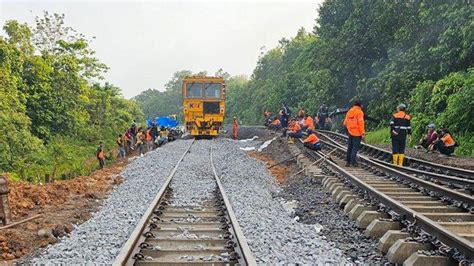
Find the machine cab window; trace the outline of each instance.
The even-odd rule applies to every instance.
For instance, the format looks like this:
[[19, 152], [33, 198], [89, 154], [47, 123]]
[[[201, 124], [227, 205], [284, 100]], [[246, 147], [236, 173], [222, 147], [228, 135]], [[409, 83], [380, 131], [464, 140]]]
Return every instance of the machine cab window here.
[[193, 83], [195, 82], [187, 84], [186, 85], [186, 97], [189, 98], [202, 98], [202, 83]]
[[222, 84], [220, 83], [205, 83], [204, 86], [204, 90], [205, 98], [220, 98], [221, 96], [221, 88]]

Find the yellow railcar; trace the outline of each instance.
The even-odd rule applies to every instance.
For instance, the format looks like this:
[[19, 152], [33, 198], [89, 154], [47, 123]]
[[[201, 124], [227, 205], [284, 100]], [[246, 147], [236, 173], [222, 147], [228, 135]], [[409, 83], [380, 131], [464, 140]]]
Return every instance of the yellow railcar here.
[[194, 136], [217, 136], [223, 127], [225, 112], [225, 82], [223, 78], [219, 77], [190, 76], [184, 78], [182, 87], [183, 105], [184, 120], [187, 133], [188, 132]]

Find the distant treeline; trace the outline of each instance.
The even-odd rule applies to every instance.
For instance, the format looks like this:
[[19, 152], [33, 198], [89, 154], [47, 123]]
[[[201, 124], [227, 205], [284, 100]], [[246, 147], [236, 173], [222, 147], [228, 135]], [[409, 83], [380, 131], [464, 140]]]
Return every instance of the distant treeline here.
[[[315, 114], [321, 103], [326, 103], [330, 108], [347, 107], [356, 99], [362, 99], [369, 116], [381, 123], [369, 123], [369, 128], [386, 127], [391, 114], [399, 103], [407, 104], [409, 113], [413, 116], [414, 134], [413, 142], [417, 140], [431, 121], [439, 127], [448, 127], [461, 144], [456, 153], [474, 156], [474, 6], [462, 1], [387, 1], [327, 0], [319, 8], [315, 27], [311, 33], [300, 28], [294, 38], [280, 40], [278, 46], [268, 50], [263, 48], [255, 69], [250, 77], [240, 76], [230, 77], [225, 71], [227, 82], [226, 117], [230, 118], [235, 114], [243, 124], [263, 124], [263, 111], [267, 108], [275, 114], [285, 102], [294, 113], [302, 106], [311, 114]], [[152, 89], [134, 98], [140, 103], [145, 113], [151, 115], [181, 112], [180, 77], [190, 71], [177, 71], [163, 93]]]
[[7, 21], [3, 27], [5, 35], [0, 35], [0, 129], [0, 172], [11, 172], [14, 177], [39, 179], [48, 173], [52, 178], [63, 176], [68, 176], [86, 173], [95, 167], [95, 149], [99, 141], [104, 141], [107, 149], [115, 148], [114, 140], [118, 133], [123, 133], [133, 119], [142, 120], [143, 114], [136, 103], [123, 98], [118, 88], [110, 84], [101, 85], [95, 81], [101, 80], [108, 67], [98, 61], [86, 38], [64, 24], [64, 15], [44, 13], [42, 17], [37, 17], [34, 27], [14, 20]]

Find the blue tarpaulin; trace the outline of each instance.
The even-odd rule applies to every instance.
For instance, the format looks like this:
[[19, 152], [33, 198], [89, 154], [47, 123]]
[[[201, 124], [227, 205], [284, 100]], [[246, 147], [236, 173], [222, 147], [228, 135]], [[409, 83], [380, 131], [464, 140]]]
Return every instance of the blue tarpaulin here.
[[[174, 128], [178, 125], [178, 121], [175, 120], [175, 119], [168, 117], [156, 117], [155, 120], [158, 126], [161, 127], [165, 127]], [[147, 124], [150, 128], [152, 126], [153, 120], [154, 119], [147, 119]]]

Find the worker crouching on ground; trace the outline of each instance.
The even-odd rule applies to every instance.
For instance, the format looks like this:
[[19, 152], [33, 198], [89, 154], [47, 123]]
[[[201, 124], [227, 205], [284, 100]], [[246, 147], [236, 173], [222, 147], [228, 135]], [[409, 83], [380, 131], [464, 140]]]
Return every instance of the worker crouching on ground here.
[[390, 122], [390, 126], [392, 145], [392, 151], [393, 163], [394, 165], [403, 166], [404, 157], [406, 142], [407, 135], [411, 135], [411, 128], [410, 121], [411, 117], [405, 112], [406, 108], [406, 104], [400, 104], [397, 108], [397, 112], [392, 115]]
[[168, 142], [168, 138], [169, 132], [165, 127], [161, 127], [159, 132], [160, 136], [157, 140], [157, 146], [160, 147], [166, 143]]
[[302, 129], [297, 120], [293, 118], [290, 122], [287, 134], [288, 136], [288, 142], [290, 143], [294, 143], [294, 139], [297, 138], [301, 138], [303, 135]]
[[432, 150], [436, 149], [442, 154], [449, 156], [453, 153], [454, 153], [455, 148], [457, 145], [456, 141], [453, 139], [448, 129], [444, 128], [441, 132], [439, 139], [435, 140], [432, 146]]
[[308, 129], [308, 137], [302, 142], [304, 142], [304, 146], [307, 147], [312, 150], [317, 151], [321, 150], [321, 143], [319, 139], [314, 130], [310, 129]]
[[238, 124], [236, 116], [234, 116], [233, 119], [233, 139], [237, 139], [238, 137]]
[[354, 106], [347, 111], [343, 124], [346, 128], [348, 133], [348, 145], [346, 157], [346, 167], [352, 166], [357, 167], [357, 160], [356, 162], [357, 153], [360, 147], [361, 142], [365, 136], [365, 129], [364, 114], [362, 110], [362, 103], [359, 101], [355, 101]]
[[419, 145], [414, 147], [417, 149], [424, 148], [428, 152], [431, 150], [433, 150], [434, 143], [438, 138], [438, 134], [436, 131], [435, 125], [433, 124], [429, 124], [428, 127], [427, 133], [424, 137], [420, 139], [419, 144]]
[[314, 120], [313, 119], [310, 115], [306, 114], [305, 113], [305, 117], [303, 123], [303, 130], [307, 130], [305, 131], [311, 130], [315, 130]]
[[96, 151], [96, 156], [99, 162], [99, 168], [102, 169], [104, 168], [105, 164], [105, 160], [106, 158], [104, 150], [103, 142], [100, 142], [98, 147]]
[[279, 121], [278, 117], [276, 117], [272, 120], [274, 121], [270, 124], [270, 128], [274, 130], [280, 130], [282, 128], [280, 120]]

